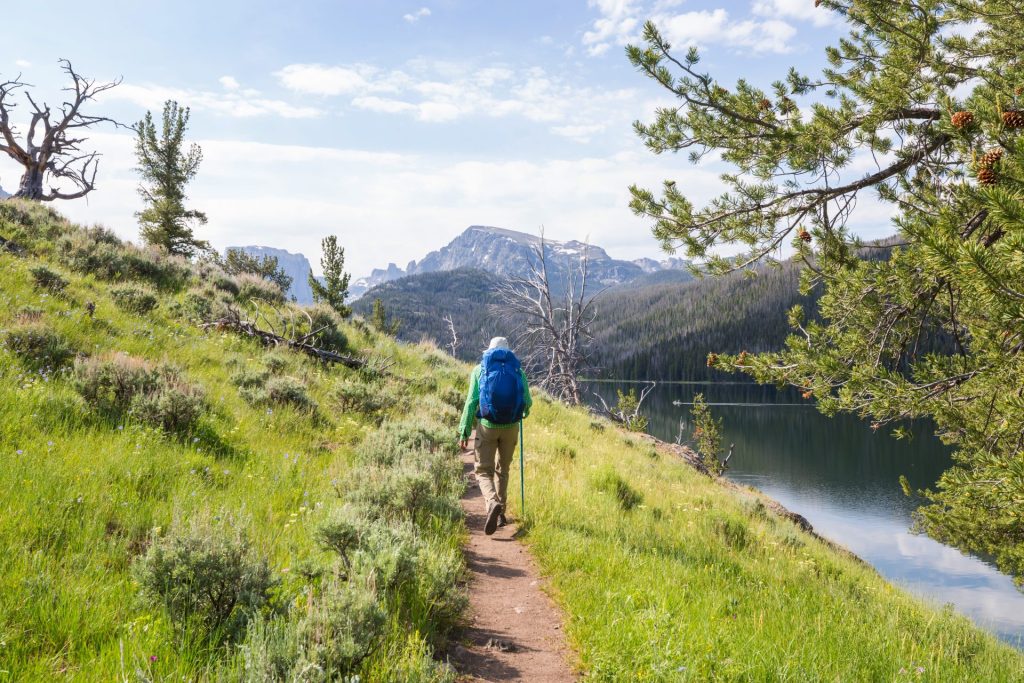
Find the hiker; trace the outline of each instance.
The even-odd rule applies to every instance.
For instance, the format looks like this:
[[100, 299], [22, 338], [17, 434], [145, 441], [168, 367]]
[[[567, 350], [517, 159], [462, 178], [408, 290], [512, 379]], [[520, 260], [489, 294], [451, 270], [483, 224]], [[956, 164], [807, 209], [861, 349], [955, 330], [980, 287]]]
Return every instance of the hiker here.
[[[506, 525], [505, 509], [510, 467], [519, 436], [519, 422], [529, 414], [532, 403], [526, 376], [505, 337], [495, 337], [491, 341], [478, 366], [471, 372], [470, 385], [461, 419], [459, 435], [461, 449], [466, 450], [470, 434], [476, 421], [474, 445], [475, 472], [486, 506], [485, 534], [492, 535], [497, 527]], [[497, 489], [494, 485], [497, 474]]]

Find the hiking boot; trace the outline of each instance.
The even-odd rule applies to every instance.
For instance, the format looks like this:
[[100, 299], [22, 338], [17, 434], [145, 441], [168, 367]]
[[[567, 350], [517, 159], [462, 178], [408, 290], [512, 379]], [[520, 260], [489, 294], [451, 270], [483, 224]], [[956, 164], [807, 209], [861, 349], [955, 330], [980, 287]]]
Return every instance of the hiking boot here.
[[491, 503], [488, 509], [488, 512], [484, 529], [486, 535], [492, 535], [495, 531], [498, 525], [498, 519], [503, 513], [503, 507], [497, 503]]
[[507, 521], [506, 517], [504, 513], [500, 513], [498, 516], [498, 520], [497, 525], [499, 528], [507, 526]]

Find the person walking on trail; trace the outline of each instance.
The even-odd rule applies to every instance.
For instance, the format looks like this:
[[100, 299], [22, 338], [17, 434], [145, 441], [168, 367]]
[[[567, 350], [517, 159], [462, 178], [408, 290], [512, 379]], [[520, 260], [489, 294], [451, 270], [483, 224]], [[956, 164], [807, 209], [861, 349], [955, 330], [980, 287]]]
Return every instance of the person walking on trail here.
[[471, 432], [476, 423], [474, 444], [475, 472], [481, 492], [485, 500], [487, 517], [484, 530], [487, 535], [493, 534], [497, 527], [506, 525], [505, 512], [509, 473], [519, 435], [519, 424], [529, 413], [532, 403], [526, 376], [505, 337], [494, 337], [479, 364], [471, 373], [470, 384], [459, 428], [460, 447], [466, 450]]

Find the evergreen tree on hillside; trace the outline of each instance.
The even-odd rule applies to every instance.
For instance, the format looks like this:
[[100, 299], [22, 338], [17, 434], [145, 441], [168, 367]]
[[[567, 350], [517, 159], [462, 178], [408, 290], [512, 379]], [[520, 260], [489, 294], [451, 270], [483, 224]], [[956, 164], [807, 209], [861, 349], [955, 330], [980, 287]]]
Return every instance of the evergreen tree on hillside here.
[[[644, 45], [627, 47], [630, 62], [677, 97], [679, 106], [659, 109], [652, 123], [636, 123], [637, 133], [655, 153], [688, 150], [692, 162], [714, 153], [736, 168], [722, 177], [726, 192], [702, 206], [695, 206], [675, 183], [667, 180], [659, 193], [633, 186], [632, 209], [654, 221], [654, 232], [667, 248], [682, 248], [691, 258], [706, 258], [718, 273], [770, 258], [782, 244], [791, 243], [805, 265], [802, 287], [821, 290], [820, 322], [806, 320], [798, 306], [790, 315], [793, 332], [783, 352], [708, 357], [715, 367], [748, 372], [762, 381], [798, 386], [827, 413], [844, 410], [870, 417], [877, 428], [906, 418], [931, 417], [944, 441], [956, 446], [956, 464], [926, 496], [919, 520], [929, 534], [965, 549], [994, 556], [1000, 567], [1020, 578], [1024, 575], [1024, 320], [1024, 64], [1024, 15], [1018, 0], [900, 2], [819, 0], [818, 12], [837, 11], [851, 27], [848, 36], [828, 50], [829, 67], [818, 77], [791, 71], [766, 91], [742, 80], [730, 88], [700, 70], [696, 49], [677, 56], [652, 23], [644, 27]], [[893, 207], [899, 242], [887, 258], [872, 258], [855, 237], [857, 204], [872, 195]], [[728, 261], [713, 255], [725, 243], [746, 246], [746, 256]], [[867, 175], [855, 170], [863, 160], [873, 164]]]
[[191, 226], [196, 223], [203, 225], [208, 221], [204, 212], [185, 208], [185, 187], [195, 176], [202, 159], [201, 148], [193, 142], [185, 151], [184, 135], [187, 129], [190, 112], [188, 107], [181, 108], [176, 101], [168, 100], [164, 106], [161, 125], [158, 130], [150, 111], [137, 126], [136, 152], [138, 163], [136, 170], [143, 180], [138, 189], [146, 205], [143, 211], [136, 214], [139, 219], [142, 239], [148, 244], [157, 246], [172, 254], [191, 256], [198, 252], [209, 250], [208, 242], [196, 239]]
[[308, 276], [308, 281], [312, 290], [314, 301], [326, 303], [342, 317], [349, 317], [353, 311], [345, 303], [348, 293], [350, 274], [344, 271], [344, 248], [338, 246], [336, 235], [330, 235], [322, 239], [322, 249], [321, 266], [324, 274], [322, 283], [313, 276], [311, 271]]
[[401, 321], [394, 317], [393, 315], [389, 318], [384, 305], [381, 299], [377, 298], [373, 301], [372, 311], [370, 321], [372, 326], [379, 331], [392, 336], [396, 336], [401, 327]]

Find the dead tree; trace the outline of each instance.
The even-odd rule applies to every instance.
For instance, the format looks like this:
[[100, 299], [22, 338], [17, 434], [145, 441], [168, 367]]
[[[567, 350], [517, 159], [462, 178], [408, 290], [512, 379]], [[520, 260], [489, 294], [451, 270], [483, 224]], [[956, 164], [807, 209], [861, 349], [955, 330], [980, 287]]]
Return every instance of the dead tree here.
[[459, 345], [459, 341], [453, 319], [452, 315], [448, 314], [443, 319], [448, 325], [451, 338], [451, 341], [446, 345], [450, 351], [451, 354], [454, 358], [457, 354], [457, 350]]
[[538, 385], [554, 397], [573, 406], [582, 401], [581, 376], [589, 367], [589, 347], [592, 340], [591, 326], [596, 316], [594, 304], [598, 294], [589, 292], [589, 243], [578, 258], [569, 258], [565, 281], [557, 291], [553, 285], [549, 271], [549, 256], [542, 231], [527, 275], [510, 277], [498, 286], [499, 306], [496, 311], [497, 317], [510, 326], [522, 363]]
[[[619, 400], [614, 407], [610, 406], [600, 394], [593, 392], [602, 405], [599, 412], [612, 420], [633, 430], [634, 426], [641, 425], [646, 429], [647, 421], [641, 414], [642, 405], [648, 396], [656, 387], [656, 382], [650, 381], [642, 390], [638, 398], [633, 389], [630, 390], [629, 394], [619, 391]], [[682, 432], [682, 421], [680, 427], [680, 435]], [[682, 443], [678, 437], [676, 443]]]
[[[108, 123], [123, 127], [120, 123], [109, 118], [84, 114], [81, 109], [98, 95], [119, 85], [122, 79], [104, 83], [98, 83], [77, 73], [67, 59], [58, 61], [72, 83], [62, 90], [70, 94], [57, 111], [51, 111], [50, 105], [37, 103], [26, 89], [32, 85], [22, 81], [20, 77], [0, 83], [0, 150], [24, 167], [18, 190], [13, 196], [38, 201], [51, 201], [57, 199], [74, 199], [84, 196], [94, 189], [100, 154], [94, 151], [82, 151], [81, 146], [87, 139], [82, 136], [83, 131], [97, 124]], [[20, 90], [31, 108], [31, 118], [23, 142], [19, 141], [20, 136], [10, 118], [12, 112], [18, 105], [12, 100]], [[49, 183], [49, 191], [44, 190], [44, 181]]]

